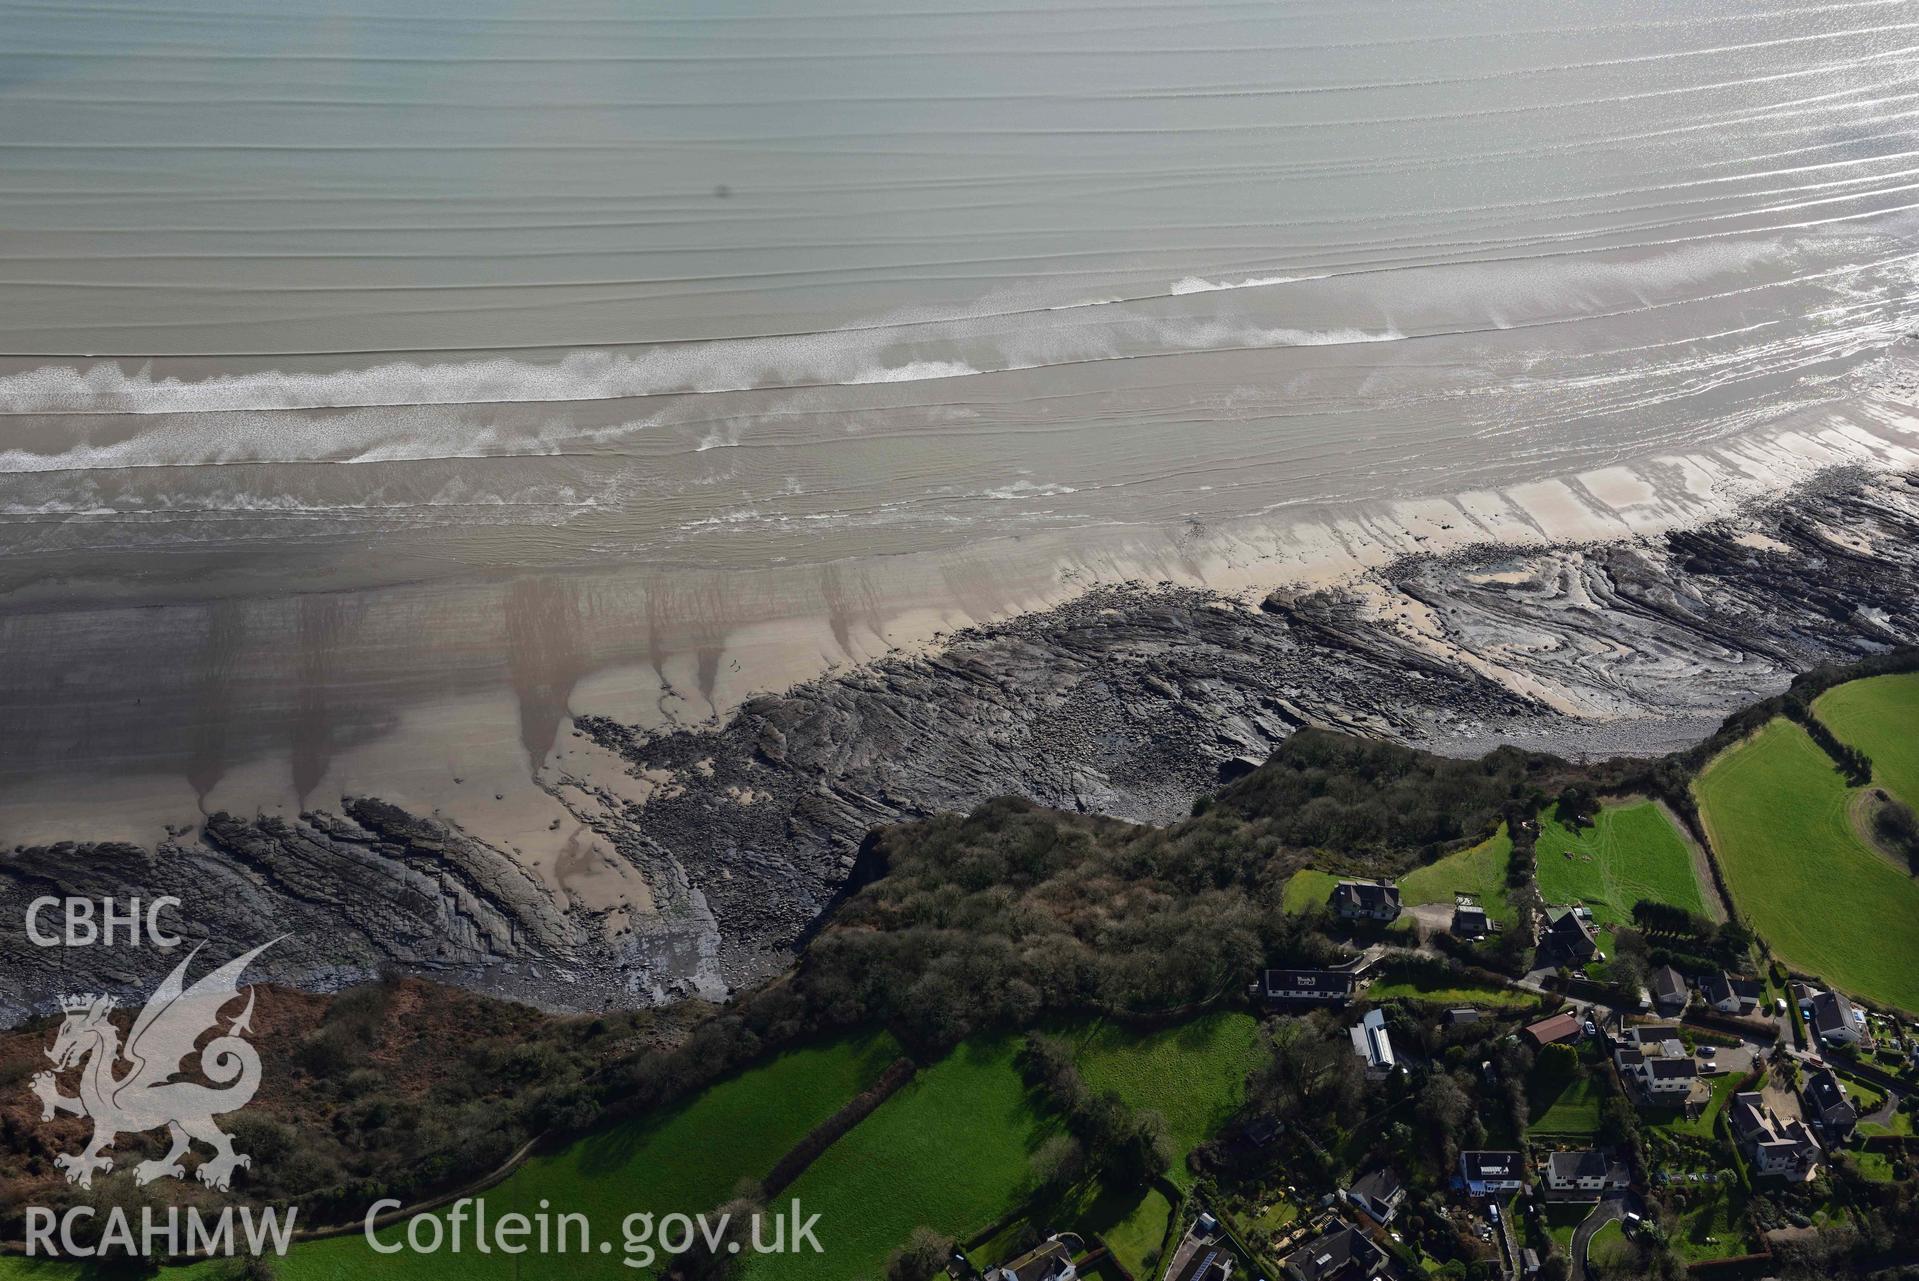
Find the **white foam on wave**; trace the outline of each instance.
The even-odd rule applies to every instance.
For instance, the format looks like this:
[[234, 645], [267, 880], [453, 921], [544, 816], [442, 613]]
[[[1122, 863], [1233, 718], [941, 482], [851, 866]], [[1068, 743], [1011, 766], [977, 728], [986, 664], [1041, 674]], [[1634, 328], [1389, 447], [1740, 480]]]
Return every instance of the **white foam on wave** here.
[[1250, 277], [1236, 281], [1210, 280], [1195, 276], [1184, 277], [1172, 283], [1168, 288], [1171, 296], [1184, 296], [1196, 294], [1259, 288], [1298, 282], [1325, 279], [1325, 274], [1295, 276], [1281, 275]]

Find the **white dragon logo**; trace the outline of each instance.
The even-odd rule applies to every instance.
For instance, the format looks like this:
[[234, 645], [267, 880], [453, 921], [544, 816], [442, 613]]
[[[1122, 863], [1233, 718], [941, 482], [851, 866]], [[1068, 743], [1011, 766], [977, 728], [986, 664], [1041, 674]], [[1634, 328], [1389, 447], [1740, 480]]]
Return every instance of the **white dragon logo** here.
[[[141, 1162], [135, 1169], [136, 1183], [145, 1184], [162, 1177], [185, 1178], [181, 1159], [195, 1139], [216, 1150], [197, 1170], [198, 1179], [215, 1190], [228, 1190], [234, 1170], [251, 1166], [251, 1157], [234, 1152], [230, 1137], [215, 1125], [212, 1117], [241, 1109], [253, 1098], [262, 1077], [259, 1055], [240, 1034], [250, 1032], [255, 992], [249, 987], [245, 1009], [230, 1022], [226, 1033], [209, 1041], [199, 1054], [199, 1070], [213, 1085], [173, 1080], [203, 1034], [217, 1024], [222, 1009], [238, 995], [238, 976], [277, 938], [225, 964], [186, 988], [184, 974], [203, 944], [195, 947], [159, 986], [133, 1022], [124, 1050], [108, 1016], [116, 1004], [113, 996], [70, 996], [61, 1000], [65, 1016], [47, 1056], [56, 1066], [33, 1077], [31, 1088], [43, 1105], [43, 1121], [63, 1112], [91, 1118], [96, 1128], [84, 1151], [54, 1158], [69, 1182], [90, 1189], [94, 1172], [111, 1172], [114, 1161], [103, 1154], [122, 1135], [167, 1128], [173, 1147], [162, 1159]], [[76, 1098], [60, 1094], [56, 1074], [84, 1061]], [[115, 1075], [122, 1059], [129, 1065], [123, 1074]]]

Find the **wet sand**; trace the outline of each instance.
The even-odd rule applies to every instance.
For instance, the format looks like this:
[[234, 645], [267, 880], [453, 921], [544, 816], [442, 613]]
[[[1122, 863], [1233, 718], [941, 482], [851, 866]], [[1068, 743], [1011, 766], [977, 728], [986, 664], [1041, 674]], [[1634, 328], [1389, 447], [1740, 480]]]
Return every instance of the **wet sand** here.
[[[10, 657], [0, 688], [8, 734], [0, 745], [0, 840], [10, 843], [113, 838], [151, 844], [166, 824], [193, 826], [205, 812], [272, 813], [336, 805], [341, 794], [374, 794], [418, 812], [444, 814], [483, 839], [520, 852], [545, 878], [598, 905], [626, 893], [612, 859], [592, 873], [594, 838], [555, 794], [568, 778], [639, 800], [646, 786], [570, 730], [570, 716], [589, 713], [650, 730], [717, 722], [747, 699], [902, 648], [936, 646], [945, 632], [1055, 605], [1097, 585], [1164, 582], [1207, 587], [1249, 602], [1277, 588], [1346, 582], [1397, 557], [1495, 541], [1527, 546], [1624, 538], [1711, 520], [1834, 466], [1905, 467], [1919, 459], [1919, 426], [1902, 403], [1885, 399], [1709, 453], [1661, 458], [1456, 495], [1250, 521], [1073, 530], [1070, 536], [1006, 539], [962, 548], [733, 572], [626, 567], [304, 593], [288, 582], [283, 594], [123, 606], [44, 603], [0, 617], [0, 640]], [[1383, 619], [1416, 636], [1419, 618]], [[1565, 705], [1571, 715], [1603, 715], [1604, 709]], [[1553, 706], [1554, 690], [1523, 690]]]

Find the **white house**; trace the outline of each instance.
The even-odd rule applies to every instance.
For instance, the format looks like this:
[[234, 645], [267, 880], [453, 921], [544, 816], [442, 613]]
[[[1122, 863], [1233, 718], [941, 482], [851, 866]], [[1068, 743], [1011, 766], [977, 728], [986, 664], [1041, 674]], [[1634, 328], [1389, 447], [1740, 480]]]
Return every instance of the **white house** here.
[[1469, 1193], [1475, 1196], [1497, 1196], [1520, 1191], [1524, 1185], [1524, 1158], [1518, 1151], [1478, 1151], [1462, 1151], [1460, 1159], [1462, 1176]]
[[1546, 1183], [1549, 1191], [1564, 1195], [1592, 1194], [1596, 1197], [1603, 1192], [1626, 1188], [1630, 1182], [1630, 1173], [1627, 1167], [1604, 1153], [1592, 1150], [1553, 1152], [1546, 1161]]
[[1342, 1004], [1349, 1000], [1356, 985], [1353, 973], [1336, 970], [1293, 970], [1269, 969], [1264, 972], [1258, 987], [1261, 995], [1270, 1002], [1310, 1002], [1322, 1004]]

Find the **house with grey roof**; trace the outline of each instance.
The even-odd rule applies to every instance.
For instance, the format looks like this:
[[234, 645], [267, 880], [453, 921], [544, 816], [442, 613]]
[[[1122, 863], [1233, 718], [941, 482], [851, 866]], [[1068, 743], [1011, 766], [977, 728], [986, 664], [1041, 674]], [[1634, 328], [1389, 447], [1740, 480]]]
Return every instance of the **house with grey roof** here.
[[1383, 1166], [1369, 1172], [1353, 1182], [1343, 1193], [1345, 1199], [1375, 1223], [1383, 1226], [1390, 1224], [1408, 1194], [1407, 1186], [1389, 1166]]
[[1809, 1021], [1814, 1032], [1827, 1046], [1860, 1045], [1865, 1039], [1865, 1021], [1863, 1013], [1842, 994], [1830, 991], [1820, 991], [1811, 996], [1811, 1009]]
[[1763, 985], [1757, 980], [1722, 972], [1705, 976], [1700, 980], [1699, 989], [1702, 1000], [1717, 1011], [1735, 1016], [1748, 1017], [1756, 1012], [1763, 996]]
[[1852, 1133], [1859, 1119], [1857, 1110], [1835, 1074], [1828, 1067], [1808, 1071], [1800, 1088], [1803, 1114], [1830, 1143], [1842, 1141]]
[[1295, 1281], [1366, 1281], [1386, 1268], [1387, 1258], [1374, 1242], [1349, 1224], [1341, 1224], [1307, 1243], [1282, 1260], [1286, 1273]]
[[1382, 922], [1391, 922], [1401, 914], [1401, 893], [1397, 886], [1381, 881], [1340, 880], [1330, 896], [1330, 906], [1340, 918], [1350, 920], [1364, 919]]
[[1783, 1177], [1791, 1181], [1803, 1181], [1812, 1177], [1817, 1168], [1820, 1146], [1803, 1121], [1782, 1119], [1766, 1105], [1763, 1095], [1756, 1091], [1734, 1094], [1728, 1115], [1733, 1137], [1752, 1164], [1757, 1175]]
[[1625, 1189], [1630, 1183], [1630, 1172], [1626, 1165], [1607, 1153], [1594, 1150], [1552, 1152], [1547, 1158], [1545, 1184], [1548, 1191], [1558, 1199], [1597, 1199], [1607, 1192]]
[[1662, 965], [1653, 970], [1650, 977], [1652, 992], [1655, 1003], [1662, 1012], [1669, 1014], [1682, 1010], [1690, 1000], [1689, 988], [1684, 976], [1669, 965]]

